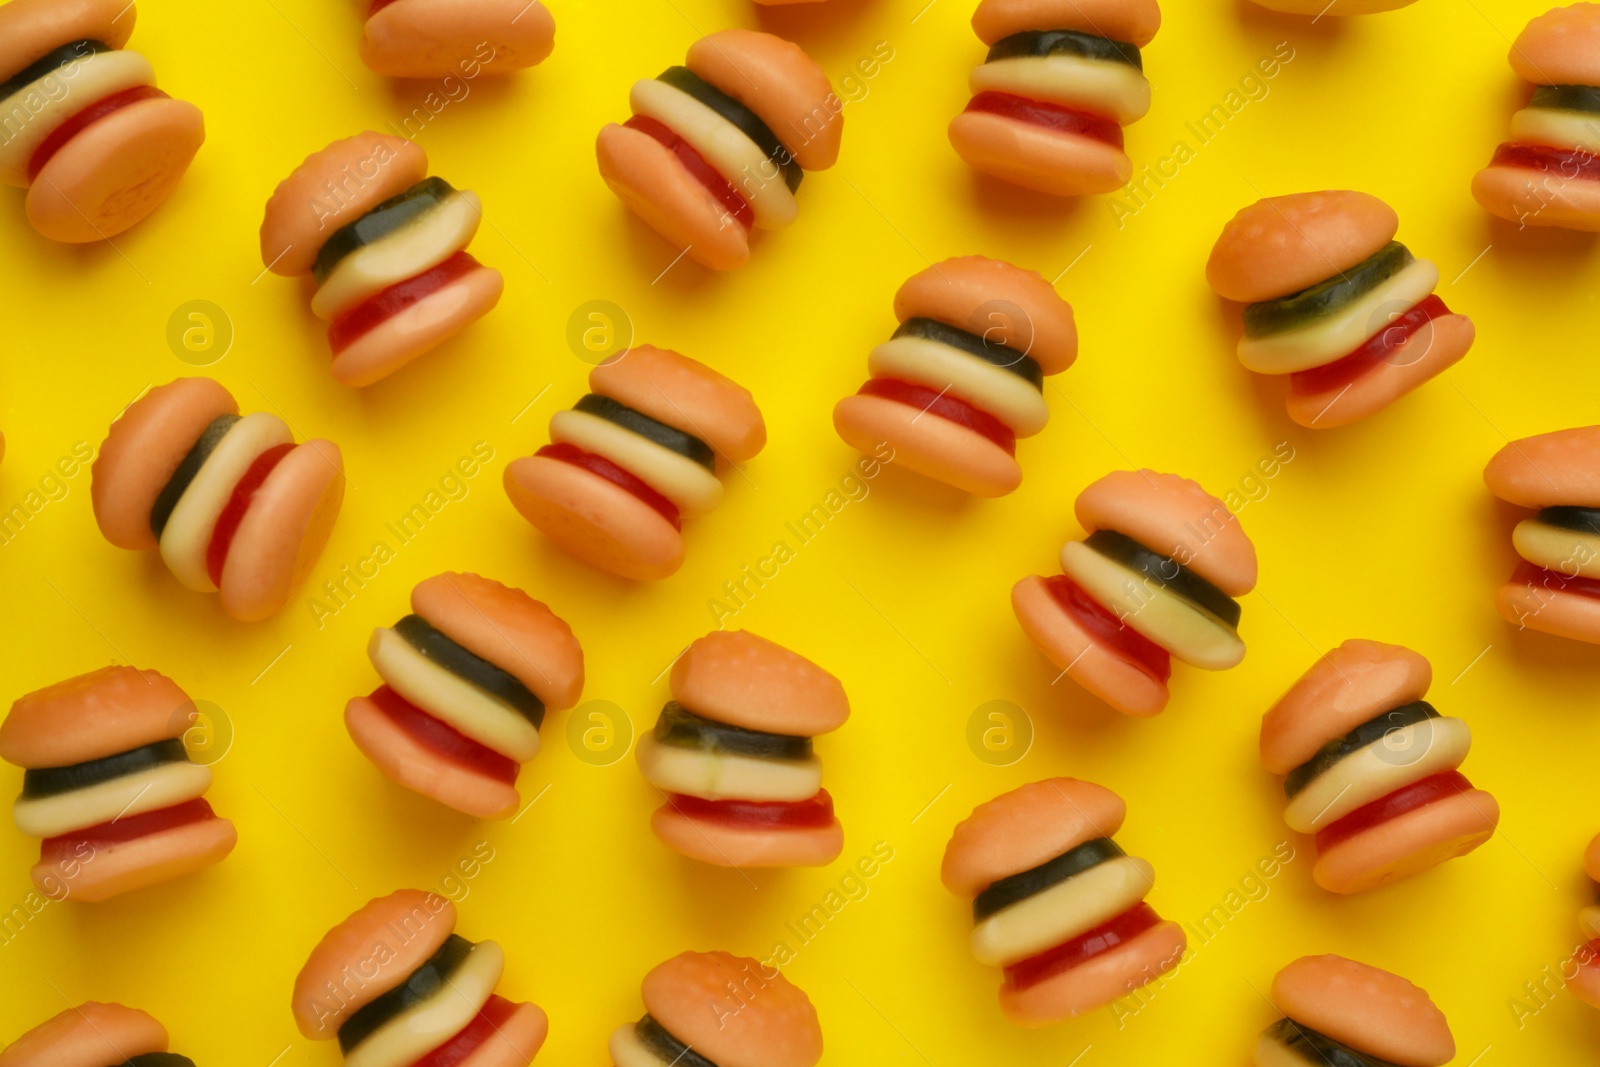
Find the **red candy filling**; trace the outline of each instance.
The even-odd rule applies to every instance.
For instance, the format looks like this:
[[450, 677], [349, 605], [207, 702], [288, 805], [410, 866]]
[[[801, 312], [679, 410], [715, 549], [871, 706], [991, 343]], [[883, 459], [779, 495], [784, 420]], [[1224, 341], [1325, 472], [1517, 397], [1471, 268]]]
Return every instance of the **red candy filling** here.
[[412, 704], [387, 685], [381, 685], [368, 696], [386, 717], [413, 740], [445, 760], [466, 770], [509, 785], [515, 783], [521, 766], [516, 761], [464, 735], [451, 726]]
[[1332, 363], [1291, 374], [1291, 390], [1297, 395], [1310, 395], [1343, 388], [1386, 361], [1419, 330], [1436, 319], [1452, 314], [1439, 296], [1431, 295], [1385, 327], [1352, 353]]
[[624, 489], [654, 509], [676, 529], [682, 529], [679, 509], [667, 498], [630, 472], [601, 456], [585, 451], [567, 443], [555, 443], [540, 448], [535, 454], [577, 466]]
[[669, 794], [669, 804], [686, 817], [739, 827], [757, 829], [784, 829], [819, 828], [831, 825], [834, 820], [832, 799], [826, 790], [819, 790], [815, 796], [800, 802], [773, 802], [738, 800], [713, 801], [683, 794]]
[[971, 98], [965, 110], [990, 113], [1049, 129], [1053, 131], [1087, 137], [1121, 150], [1124, 146], [1123, 128], [1113, 120], [1055, 104], [1036, 101], [1008, 93], [992, 91], [984, 91]]
[[1491, 166], [1506, 166], [1527, 168], [1545, 172], [1554, 172], [1559, 178], [1600, 180], [1600, 157], [1585, 149], [1553, 147], [1514, 143], [1505, 143], [1498, 147], [1491, 161]]
[[1434, 802], [1471, 791], [1473, 787], [1466, 777], [1455, 770], [1427, 777], [1396, 790], [1355, 810], [1317, 833], [1315, 841], [1319, 854], [1327, 852], [1338, 845], [1374, 827]]
[[679, 163], [717, 199], [727, 214], [736, 220], [748, 231], [753, 225], [753, 210], [739, 194], [735, 186], [718, 171], [690, 144], [661, 122], [647, 116], [635, 115], [623, 125], [646, 134], [673, 152]]
[[169, 807], [116, 819], [96, 826], [45, 839], [41, 843], [41, 862], [56, 863], [73, 857], [80, 846], [86, 844], [97, 847], [109, 847], [150, 835], [215, 818], [214, 812], [206, 800], [199, 798]]
[[32, 182], [53, 156], [75, 136], [94, 123], [125, 107], [150, 99], [166, 99], [167, 94], [151, 86], [136, 86], [108, 96], [88, 106], [71, 117], [44, 139], [30, 158], [27, 169], [28, 180]]
[[255, 494], [279, 462], [297, 446], [291, 443], [284, 443], [267, 450], [257, 457], [234, 488], [230, 498], [217, 519], [207, 548], [206, 559], [207, 572], [213, 584], [220, 586], [226, 558], [234, 538]]
[[1135, 630], [1098, 602], [1069, 577], [1060, 575], [1045, 580], [1046, 587], [1054, 600], [1100, 646], [1163, 685], [1169, 680], [1171, 672], [1171, 657], [1166, 650]]
[[353, 343], [379, 325], [479, 267], [479, 263], [467, 252], [457, 252], [442, 263], [422, 273], [388, 287], [337, 317], [330, 323], [328, 334], [332, 354], [336, 356]]
[[1160, 917], [1148, 903], [1142, 902], [1120, 915], [1076, 938], [1006, 967], [1003, 988], [1011, 992], [1021, 992], [1088, 962], [1095, 957], [1119, 947], [1161, 923]]
[[1511, 581], [1533, 587], [1551, 589], [1600, 599], [1600, 579], [1592, 578], [1545, 569], [1524, 561], [1519, 564], [1512, 577]]
[[963, 401], [944, 393], [892, 378], [874, 378], [865, 383], [858, 391], [859, 395], [872, 396], [898, 402], [938, 416], [981, 435], [1012, 456], [1015, 452], [1015, 433], [997, 418]]
[[462, 1030], [447, 1042], [413, 1063], [410, 1067], [460, 1067], [485, 1042], [501, 1030], [519, 1006], [493, 993], [484, 1006]]

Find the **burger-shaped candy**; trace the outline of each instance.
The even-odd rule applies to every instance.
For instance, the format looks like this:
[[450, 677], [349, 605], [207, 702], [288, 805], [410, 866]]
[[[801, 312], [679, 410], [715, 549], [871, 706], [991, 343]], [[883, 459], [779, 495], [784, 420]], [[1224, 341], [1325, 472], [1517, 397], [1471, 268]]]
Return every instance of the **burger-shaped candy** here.
[[164, 1027], [146, 1012], [114, 1003], [89, 1002], [67, 1009], [31, 1030], [0, 1051], [0, 1067], [196, 1067], [190, 1058], [168, 1051], [168, 1034]]
[[540, 750], [540, 729], [547, 708], [565, 709], [576, 704], [584, 680], [583, 653], [567, 624], [523, 591], [477, 575], [446, 572], [419, 583], [411, 593], [412, 612], [391, 626], [374, 630], [367, 653], [384, 682], [368, 696], [352, 698], [345, 708], [345, 724], [356, 744], [391, 780], [479, 818], [503, 818], [516, 811], [521, 801], [514, 784], [522, 766]]
[[1455, 1057], [1455, 1043], [1444, 1015], [1424, 991], [1406, 979], [1383, 970], [1335, 955], [1300, 958], [1282, 969], [1273, 980], [1270, 1000], [1286, 1016], [1267, 1028], [1258, 1041], [1254, 1058], [1255, 1067], [1304, 1067], [1309, 1064], [1342, 1067], [1441, 1067]]
[[548, 9], [538, 0], [371, 0], [360, 46], [362, 61], [377, 74], [399, 78], [464, 78], [509, 73], [539, 64], [552, 52], [556, 25]]

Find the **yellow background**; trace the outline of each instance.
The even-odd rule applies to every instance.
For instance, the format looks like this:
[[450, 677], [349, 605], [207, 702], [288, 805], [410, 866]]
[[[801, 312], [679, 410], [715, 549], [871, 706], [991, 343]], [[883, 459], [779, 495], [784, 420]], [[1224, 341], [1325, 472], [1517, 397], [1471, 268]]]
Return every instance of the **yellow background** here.
[[[1600, 1052], [1600, 1017], [1564, 993], [1527, 994], [1578, 942], [1574, 915], [1592, 894], [1579, 857], [1595, 829], [1595, 649], [1506, 627], [1490, 598], [1512, 567], [1511, 513], [1483, 489], [1480, 468], [1508, 438], [1597, 421], [1593, 240], [1491, 223], [1467, 192], [1526, 92], [1504, 61], [1509, 41], [1544, 0], [1424, 0], [1401, 13], [1313, 24], [1221, 0], [1175, 2], [1145, 56], [1156, 105], [1126, 138], [1135, 163], [1154, 163], [1186, 141], [1194, 158], [1120, 220], [1105, 197], [1065, 204], [976, 179], [943, 136], [982, 52], [962, 0], [853, 0], [765, 13], [740, 0], [555, 0], [556, 52], [537, 70], [472, 84], [418, 135], [436, 173], [483, 196], [487, 221], [471, 251], [508, 278], [501, 307], [462, 337], [378, 386], [351, 392], [327, 376], [323, 332], [297, 283], [260, 272], [256, 233], [265, 197], [302, 157], [333, 139], [398, 120], [436, 86], [385, 82], [359, 63], [357, 6], [298, 0], [151, 0], [133, 36], [167, 90], [204, 108], [209, 140], [172, 201], [112, 247], [53, 246], [27, 229], [18, 192], [0, 196], [5, 285], [0, 507], [21, 503], [77, 441], [97, 445], [113, 417], [148, 385], [195, 372], [167, 347], [167, 318], [187, 300], [216, 302], [236, 331], [230, 352], [210, 368], [247, 411], [268, 408], [343, 447], [350, 483], [342, 515], [308, 585], [276, 619], [243, 626], [169, 577], [156, 555], [117, 551], [97, 535], [82, 471], [0, 549], [4, 699], [114, 661], [158, 668], [218, 708], [235, 733], [208, 799], [240, 829], [236, 854], [207, 873], [102, 905], [50, 904], [0, 945], [0, 1041], [81, 999], [117, 999], [152, 1010], [199, 1065], [337, 1064], [337, 1048], [301, 1039], [287, 1010], [292, 977], [321, 933], [368, 898], [408, 884], [454, 891], [463, 935], [507, 948], [503, 995], [538, 1001], [553, 1019], [542, 1063], [603, 1064], [608, 1031], [640, 1014], [638, 979], [656, 962], [690, 946], [767, 956], [780, 939], [798, 950], [787, 971], [819, 1007], [831, 1064], [1242, 1064], [1273, 1011], [1263, 997], [1276, 968], [1302, 953], [1336, 951], [1399, 971], [1427, 988], [1450, 1017], [1463, 1063], [1581, 1065]], [[843, 678], [855, 715], [818, 746], [847, 834], [834, 867], [743, 875], [682, 861], [648, 834], [652, 796], [631, 759], [594, 767], [567, 745], [568, 712], [552, 713], [520, 789], [543, 797], [515, 823], [478, 824], [386, 782], [352, 746], [339, 720], [343, 701], [376, 685], [365, 637], [405, 612], [409, 587], [441, 569], [476, 570], [525, 588], [571, 622], [587, 653], [586, 699], [611, 701], [644, 731], [667, 696], [663, 668], [714, 620], [708, 602], [782, 538], [796, 556], [728, 622], [791, 645]], [[1466, 361], [1377, 419], [1314, 434], [1286, 421], [1282, 383], [1251, 377], [1232, 357], [1238, 317], [1207, 290], [1201, 267], [1223, 221], [1260, 195], [1329, 187], [1364, 188], [1398, 208], [1403, 242], [1441, 266], [1441, 296], [1477, 322], [1480, 340]], [[1157, 909], [1192, 925], [1220, 904], [1229, 920], [1152, 997], [1039, 1033], [1011, 1028], [994, 1002], [998, 975], [967, 955], [968, 913], [936, 878], [949, 830], [976, 802], [1055, 773], [1093, 778], [1129, 801], [1121, 845], [1155, 864]], [[928, 261], [978, 251], [1055, 276], [1079, 316], [1082, 358], [1047, 388], [1052, 424], [1017, 450], [1027, 478], [1009, 499], [969, 501], [890, 470], [802, 548], [783, 527], [836, 489], [856, 460], [831, 430], [830, 406], [864, 379], [866, 352], [891, 332], [893, 290]], [[688, 563], [668, 581], [635, 586], [573, 563], [518, 518], [499, 485], [505, 462], [544, 444], [547, 417], [582, 394], [587, 367], [565, 341], [572, 310], [600, 298], [626, 309], [639, 338], [695, 355], [753, 389], [771, 437], [714, 514], [687, 524]], [[1109, 469], [1146, 465], [1256, 495], [1238, 514], [1260, 551], [1260, 591], [1243, 598], [1247, 660], [1225, 675], [1176, 668], [1170, 709], [1152, 722], [1119, 717], [1063, 680], [1020, 635], [1006, 594], [1021, 575], [1054, 572], [1076, 492]], [[1464, 770], [1503, 804], [1502, 832], [1473, 855], [1391, 889], [1342, 900], [1312, 886], [1310, 842], [1286, 831], [1280, 787], [1256, 762], [1258, 716], [1321, 652], [1354, 635], [1406, 643], [1433, 660], [1435, 705], [1470, 722], [1477, 742]], [[759, 240], [748, 269], [717, 277], [675, 253], [612, 199], [596, 174], [591, 142], [602, 123], [625, 118], [628, 85], [680, 60], [692, 39], [725, 25], [757, 26], [799, 39], [849, 97], [840, 165], [806, 178], [797, 225]], [[495, 458], [320, 628], [308, 598], [360, 558], [480, 440]], [[1024, 708], [1035, 737], [1021, 761], [996, 768], [968, 749], [968, 718], [993, 699]], [[882, 840], [895, 857], [803, 948], [787, 930]], [[1295, 57], [1205, 145], [1184, 126], [1221, 103], [1284, 40]], [[0, 909], [24, 902], [37, 842], [0, 828]], [[894, 57], [847, 94], [841, 79], [881, 41]], [[1269, 881], [1248, 877], [1286, 839], [1299, 853]], [[1270, 480], [1248, 480], [1283, 441], [1295, 457]], [[494, 859], [447, 883], [458, 863], [488, 850]]]

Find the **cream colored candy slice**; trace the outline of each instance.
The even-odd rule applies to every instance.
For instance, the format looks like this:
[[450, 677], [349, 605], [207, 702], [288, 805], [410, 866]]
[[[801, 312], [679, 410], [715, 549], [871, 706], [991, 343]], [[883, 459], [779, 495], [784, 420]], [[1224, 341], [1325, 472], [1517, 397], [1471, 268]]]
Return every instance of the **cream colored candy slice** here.
[[1363, 806], [1421, 779], [1458, 768], [1470, 751], [1471, 737], [1467, 722], [1450, 716], [1410, 724], [1342, 759], [1307, 784], [1285, 807], [1284, 820], [1296, 832], [1315, 833]]
[[750, 206], [756, 228], [779, 229], [792, 224], [798, 216], [798, 204], [775, 165], [749, 137], [715, 111], [688, 94], [658, 79], [636, 81], [630, 93], [630, 106], [634, 113], [658, 120], [691, 145], [718, 171]]
[[1124, 856], [1104, 862], [997, 912], [974, 927], [970, 941], [973, 957], [989, 966], [1003, 966], [1032, 956], [1086, 933], [1138, 904], [1154, 885], [1153, 867], [1144, 859]]
[[1518, 523], [1513, 532], [1513, 543], [1518, 553], [1527, 561], [1545, 569], [1556, 571], [1569, 576], [1600, 577], [1600, 535], [1554, 526], [1529, 518]]
[[341, 259], [314, 295], [311, 304], [314, 315], [329, 321], [383, 290], [433, 268], [470, 244], [481, 222], [482, 210], [477, 195], [469, 191], [456, 191], [432, 209], [386, 236], [353, 252]]
[[1579, 925], [1582, 932], [1591, 939], [1600, 938], [1600, 905], [1590, 905], [1581, 910], [1579, 916]]
[[1573, 110], [1530, 107], [1518, 111], [1511, 117], [1511, 142], [1600, 152], [1600, 115]]
[[30, 185], [27, 175], [28, 162], [45, 139], [70, 118], [104, 98], [131, 88], [155, 85], [154, 71], [148, 60], [137, 52], [117, 50], [92, 54], [76, 60], [35, 81], [0, 102], [0, 181], [24, 189]]
[[611, 1034], [608, 1044], [608, 1050], [614, 1067], [668, 1067], [667, 1062], [654, 1054], [638, 1039], [634, 1023], [628, 1023], [619, 1027]]
[[732, 799], [763, 801], [798, 802], [814, 797], [822, 785], [822, 762], [814, 755], [805, 761], [775, 760], [711, 752], [659, 743], [652, 733], [639, 739], [636, 756], [641, 772], [648, 781], [667, 792], [685, 794], [709, 800]]
[[519, 712], [432, 661], [390, 628], [377, 628], [369, 641], [367, 652], [372, 663], [387, 684], [408, 701], [476, 741], [522, 764], [532, 760], [540, 749], [539, 730]]
[[699, 464], [611, 421], [589, 413], [573, 410], [561, 410], [550, 421], [551, 442], [571, 444], [585, 451], [600, 455], [634, 474], [671, 501], [687, 516], [703, 514], [715, 509], [722, 499], [724, 487], [714, 474]]
[[14, 821], [23, 833], [40, 838], [48, 838], [95, 826], [121, 818], [173, 806], [202, 796], [212, 783], [211, 768], [186, 761], [165, 764], [88, 787], [59, 794], [31, 799], [20, 797], [14, 803]]
[[1440, 279], [1437, 267], [1428, 260], [1416, 259], [1408, 266], [1338, 312], [1310, 325], [1260, 337], [1243, 337], [1238, 346], [1238, 359], [1249, 370], [1269, 374], [1286, 374], [1332, 363], [1352, 353], [1391, 322], [1431, 294]]
[[1080, 56], [1056, 54], [1048, 56], [1013, 57], [984, 63], [973, 69], [969, 77], [969, 88], [974, 95], [986, 91], [1009, 93], [1029, 99], [1079, 109], [1096, 115], [1108, 117], [1125, 127], [1147, 115], [1151, 105], [1151, 88], [1143, 74], [1129, 65], [1116, 61], [1088, 59]]
[[1020, 437], [1031, 436], [1040, 432], [1048, 422], [1049, 410], [1042, 394], [1020, 376], [990, 364], [964, 351], [926, 338], [903, 336], [878, 344], [869, 355], [868, 370], [872, 377], [895, 378], [947, 393], [997, 417]]
[[406, 1067], [453, 1037], [468, 1025], [494, 992], [504, 969], [504, 953], [496, 942], [485, 941], [477, 944], [435, 992], [422, 1002], [387, 1021], [345, 1055], [344, 1067]]
[[275, 414], [257, 411], [240, 419], [222, 437], [180, 498], [169, 518], [159, 542], [161, 556], [174, 576], [188, 588], [204, 592], [217, 591], [207, 571], [206, 558], [215, 523], [244, 474], [259, 456], [275, 446], [292, 442], [292, 430]]
[[1102, 605], [1123, 619], [1127, 624], [1186, 663], [1208, 670], [1224, 670], [1239, 664], [1246, 650], [1235, 629], [1146, 577], [1107, 558], [1079, 540], [1064, 544], [1061, 555], [1062, 570]]

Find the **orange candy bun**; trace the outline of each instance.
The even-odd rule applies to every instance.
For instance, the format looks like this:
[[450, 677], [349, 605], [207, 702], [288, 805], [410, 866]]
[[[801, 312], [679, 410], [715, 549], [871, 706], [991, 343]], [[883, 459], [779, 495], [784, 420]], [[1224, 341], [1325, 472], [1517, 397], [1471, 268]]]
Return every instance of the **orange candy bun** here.
[[219, 585], [221, 604], [230, 615], [242, 621], [259, 621], [279, 611], [306, 576], [325, 545], [342, 502], [345, 484], [340, 449], [330, 441], [316, 440], [301, 443], [283, 457], [256, 492], [228, 550]]
[[[456, 906], [441, 895], [403, 888], [382, 898], [375, 898], [326, 933], [296, 977], [291, 1005], [297, 1026], [305, 1037], [315, 1040], [331, 1039], [353, 1014], [405, 980], [443, 945], [456, 925]], [[359, 986], [343, 980], [346, 967], [364, 979]], [[329, 984], [339, 992], [337, 998], [327, 991]]]
[[1090, 137], [1043, 128], [1038, 125], [983, 111], [962, 111], [951, 120], [946, 132], [958, 155], [972, 167], [1022, 187], [1057, 196], [1079, 196], [1113, 192], [1132, 178], [1133, 164], [1123, 150]]
[[521, 799], [514, 786], [468, 769], [443, 758], [432, 749], [416, 740], [392, 720], [367, 696], [357, 696], [347, 703], [344, 715], [345, 724], [356, 746], [392, 781], [477, 818], [496, 819], [508, 817], [517, 810]]
[[1584, 855], [1584, 869], [1589, 878], [1600, 883], [1600, 833], [1589, 842]]
[[1209, 284], [1223, 298], [1244, 303], [1267, 301], [1298, 292], [1358, 265], [1390, 243], [1398, 231], [1399, 217], [1386, 203], [1365, 193], [1350, 191], [1323, 191], [1268, 198], [1242, 209], [1224, 228], [1212, 251], [1205, 270]]
[[1018, 582], [1011, 592], [1012, 607], [1026, 636], [1059, 668], [1085, 689], [1124, 713], [1140, 717], [1152, 716], [1163, 710], [1169, 700], [1169, 690], [1165, 684], [1107, 650], [1093, 638], [1055, 601], [1043, 577], [1029, 576]]
[[443, 343], [495, 308], [504, 290], [504, 278], [497, 269], [480, 265], [377, 324], [334, 356], [328, 368], [336, 381], [356, 388], [370, 385]]
[[900, 323], [912, 318], [931, 318], [1013, 348], [1037, 361], [1046, 375], [1059, 373], [1071, 366], [1078, 354], [1078, 334], [1072, 308], [1041, 274], [989, 257], [971, 255], [947, 259], [908, 278], [894, 295], [894, 312]]
[[981, 0], [971, 20], [974, 32], [988, 46], [1003, 38], [1023, 31], [1057, 29], [1072, 30], [1144, 47], [1152, 41], [1161, 24], [1161, 14], [1156, 0]]
[[1112, 791], [1091, 782], [1061, 777], [1024, 785], [978, 806], [954, 831], [944, 853], [940, 877], [947, 890], [968, 901], [999, 879], [1030, 870], [1092, 839], [1112, 836], [1120, 829], [1126, 814], [1126, 803]]
[[697, 715], [752, 730], [800, 736], [816, 736], [843, 726], [851, 710], [843, 687], [837, 678], [804, 657], [749, 631], [716, 631], [697, 639], [672, 667], [669, 684], [673, 697]]
[[685, 856], [714, 866], [744, 868], [825, 866], [838, 857], [843, 847], [843, 829], [836, 817], [828, 825], [819, 827], [767, 829], [728, 825], [705, 819], [692, 818], [679, 811], [669, 802], [651, 813], [651, 830], [663, 844]]
[[754, 458], [766, 444], [766, 428], [761, 414], [750, 391], [706, 365], [674, 351], [645, 344], [632, 347], [594, 367], [589, 376], [590, 389], [708, 443], [723, 462], [739, 463]]
[[1580, 964], [1577, 975], [1567, 981], [1567, 987], [1577, 999], [1592, 1007], [1600, 1008], [1600, 966], [1593, 962]]
[[134, 1057], [168, 1051], [168, 1036], [164, 1027], [146, 1012], [114, 1003], [88, 1002], [68, 1009], [30, 1030], [0, 1052], [0, 1067], [105, 1067]]
[[1491, 458], [1484, 471], [1484, 482], [1495, 495], [1518, 506], [1536, 509], [1553, 506], [1600, 507], [1600, 425], [1555, 431], [1514, 441], [1502, 448]]
[[1272, 982], [1271, 1000], [1287, 1017], [1360, 1051], [1405, 1067], [1440, 1067], [1455, 1056], [1455, 1043], [1443, 1014], [1423, 990], [1402, 977], [1365, 964], [1334, 955], [1299, 958], [1281, 970]]
[[71, 899], [94, 904], [122, 894], [188, 875], [220, 862], [237, 844], [237, 831], [230, 820], [212, 817], [141, 836], [130, 841], [95, 844], [92, 861], [81, 862], [69, 879], [56, 863], [41, 861], [30, 871], [34, 885], [46, 893], [65, 882]]
[[1313, 880], [1325, 890], [1339, 894], [1354, 894], [1399, 881], [1470, 852], [1491, 838], [1499, 819], [1499, 806], [1491, 793], [1476, 789], [1441, 799], [1381, 823], [1319, 854], [1313, 870]]
[[1121, 945], [1022, 991], [1003, 984], [998, 995], [1002, 1013], [1012, 1022], [1025, 1027], [1043, 1027], [1099, 1009], [1177, 966], [1187, 947], [1186, 933], [1178, 923], [1166, 920]]
[[181, 688], [159, 672], [117, 665], [105, 667], [24, 695], [15, 702], [0, 728], [0, 759], [23, 768], [61, 767], [103, 758], [181, 735], [192, 725], [185, 710], [193, 704]]
[[59, 47], [80, 40], [97, 40], [113, 49], [122, 49], [130, 39], [138, 12], [127, 0], [12, 0], [0, 7], [0, 78], [8, 79]]
[[1509, 56], [1510, 65], [1521, 78], [1537, 85], [1577, 85], [1600, 86], [1600, 4], [1583, 2], [1553, 9], [1532, 19], [1514, 41]]
[[1391, 709], [1422, 699], [1432, 682], [1431, 666], [1424, 656], [1402, 646], [1352, 638], [1321, 657], [1273, 706], [1263, 718], [1260, 737], [1260, 753], [1263, 766], [1274, 775], [1284, 775], [1311, 759], [1322, 746]]
[[1349, 384], [1333, 387], [1317, 393], [1303, 394], [1291, 390], [1286, 401], [1287, 412], [1296, 423], [1309, 428], [1328, 429], [1357, 422], [1383, 409], [1464, 358], [1475, 340], [1475, 326], [1465, 315], [1452, 314], [1434, 320], [1409, 336], [1383, 360]]
[[806, 994], [774, 968], [767, 968], [756, 960], [719, 952], [685, 952], [653, 968], [641, 982], [642, 999], [649, 1014], [678, 1040], [721, 1067], [813, 1067], [822, 1058], [823, 1038], [815, 1010]]
[[1567, 178], [1558, 173], [1520, 166], [1492, 165], [1475, 174], [1471, 188], [1474, 197], [1484, 209], [1499, 217], [1527, 226], [1556, 227], [1589, 232], [1600, 231], [1600, 183], [1584, 178]]
[[460, 1063], [458, 1067], [527, 1067], [547, 1038], [549, 1029], [548, 1015], [538, 1005], [531, 1003], [519, 1003], [510, 1017], [498, 1025], [490, 1036]]
[[690, 45], [685, 63], [692, 72], [752, 110], [807, 171], [828, 169], [837, 161], [843, 130], [842, 104], [819, 65], [796, 44], [770, 34], [739, 28], [716, 31]]
[[360, 55], [368, 68], [381, 75], [398, 78], [436, 78], [508, 73], [533, 66], [547, 57], [553, 49], [555, 30], [554, 18], [542, 3], [525, 0], [394, 0], [367, 19], [360, 45]]
[[596, 153], [599, 170], [605, 183], [624, 204], [676, 248], [685, 250], [691, 258], [712, 270], [734, 270], [749, 261], [749, 236], [743, 226], [727, 219], [724, 205], [676, 159], [673, 151], [642, 131], [614, 123], [604, 126], [597, 137]]
[[1534, 586], [1510, 580], [1500, 586], [1495, 595], [1495, 608], [1504, 620], [1514, 625], [1570, 639], [1600, 644], [1600, 599], [1552, 587]]
[[1134, 539], [1151, 550], [1168, 556], [1213, 584], [1229, 597], [1239, 597], [1254, 588], [1257, 577], [1257, 561], [1254, 546], [1226, 505], [1195, 482], [1175, 475], [1144, 470], [1113, 472], [1088, 485], [1079, 495], [1074, 506], [1075, 517], [1086, 530], [1110, 529]]
[[919, 408], [881, 397], [856, 394], [843, 398], [833, 409], [833, 423], [842, 440], [864, 454], [874, 454], [885, 441], [893, 444], [894, 464], [979, 497], [994, 498], [1013, 492], [1022, 481], [1022, 470], [1013, 456], [981, 434], [943, 418], [926, 414]]
[[658, 580], [676, 572], [684, 558], [682, 535], [660, 514], [626, 490], [563, 461], [536, 455], [516, 459], [507, 464], [503, 479], [510, 500], [523, 517], [568, 552], [601, 569], [635, 580]]

